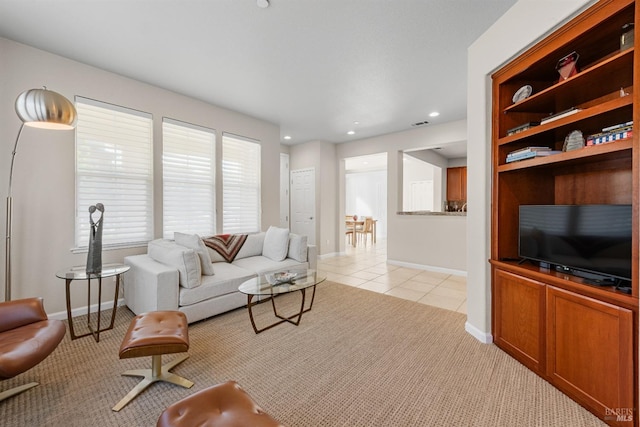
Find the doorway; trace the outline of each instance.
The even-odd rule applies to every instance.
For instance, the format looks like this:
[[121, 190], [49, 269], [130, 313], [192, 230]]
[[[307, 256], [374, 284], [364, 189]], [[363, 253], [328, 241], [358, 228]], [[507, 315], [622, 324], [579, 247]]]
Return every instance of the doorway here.
[[385, 238], [387, 234], [387, 152], [370, 155], [345, 158], [345, 210], [340, 217], [341, 222], [346, 215], [355, 215], [359, 217], [372, 216], [376, 221], [376, 230], [377, 238]]

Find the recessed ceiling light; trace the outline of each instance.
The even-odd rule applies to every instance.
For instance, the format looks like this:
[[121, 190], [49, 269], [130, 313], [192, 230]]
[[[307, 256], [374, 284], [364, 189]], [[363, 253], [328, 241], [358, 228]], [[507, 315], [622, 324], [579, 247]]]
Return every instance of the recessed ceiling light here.
[[436, 111], [432, 112], [428, 115], [431, 117], [435, 117], [439, 116], [440, 113]]
[[257, 0], [257, 6], [261, 8], [265, 8], [269, 7], [269, 0]]
[[359, 125], [359, 122], [357, 121], [352, 122], [355, 124], [353, 125]]
[[292, 137], [287, 135], [285, 136], [284, 137], [285, 140], [290, 140], [291, 138]]
[[355, 133], [355, 131], [351, 130], [352, 131], [348, 131], [347, 134], [350, 135], [354, 135]]

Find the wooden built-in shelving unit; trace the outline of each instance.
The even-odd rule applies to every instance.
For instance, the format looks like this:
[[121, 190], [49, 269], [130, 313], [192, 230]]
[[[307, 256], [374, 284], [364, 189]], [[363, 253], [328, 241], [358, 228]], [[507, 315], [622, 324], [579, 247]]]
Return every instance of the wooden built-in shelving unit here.
[[[640, 58], [634, 46], [621, 51], [620, 38], [622, 25], [638, 21], [639, 8], [633, 0], [601, 0], [505, 66], [493, 75], [492, 146], [492, 236], [491, 249], [492, 281], [492, 325], [494, 343], [610, 425], [638, 425], [638, 326], [640, 211], [640, 150], [639, 141], [640, 99], [636, 89], [640, 76]], [[580, 278], [531, 263], [518, 264], [518, 206], [533, 204], [631, 204], [633, 214], [632, 271], [631, 294], [621, 292], [614, 287], [595, 286]], [[606, 127], [633, 120], [633, 134], [631, 138], [547, 156], [507, 163], [508, 153], [530, 146], [548, 146], [555, 150], [562, 150], [565, 138], [571, 131], [580, 130], [584, 136], [597, 133]], [[560, 82], [556, 66], [559, 59], [574, 51], [579, 54], [578, 73]], [[507, 136], [507, 130], [574, 107], [580, 109], [577, 113]], [[532, 85], [533, 93], [525, 99], [514, 103], [512, 97], [522, 85]]]

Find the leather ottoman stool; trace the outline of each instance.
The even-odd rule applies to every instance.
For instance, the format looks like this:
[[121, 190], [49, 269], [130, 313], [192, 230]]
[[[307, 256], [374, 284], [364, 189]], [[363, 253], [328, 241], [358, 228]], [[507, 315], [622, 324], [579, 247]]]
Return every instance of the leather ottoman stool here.
[[282, 425], [262, 410], [242, 388], [234, 381], [229, 381], [200, 391], [171, 405], [163, 411], [157, 423], [157, 427], [187, 427], [196, 426], [219, 427], [283, 427]]
[[187, 318], [181, 311], [157, 311], [138, 315], [132, 321], [120, 347], [119, 355], [120, 359], [152, 356], [152, 368], [126, 371], [121, 375], [128, 376], [140, 376], [144, 377], [138, 385], [134, 388], [112, 409], [117, 412], [121, 409], [154, 382], [161, 381], [169, 382], [187, 388], [193, 387], [193, 382], [170, 372], [171, 369], [188, 358], [188, 355], [182, 356], [163, 366], [161, 360], [163, 354], [187, 352], [189, 347], [188, 328]]

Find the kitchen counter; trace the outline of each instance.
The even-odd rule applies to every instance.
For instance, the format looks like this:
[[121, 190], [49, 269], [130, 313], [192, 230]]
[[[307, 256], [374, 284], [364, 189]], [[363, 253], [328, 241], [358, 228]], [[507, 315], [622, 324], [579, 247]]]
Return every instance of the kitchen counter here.
[[445, 212], [423, 211], [399, 211], [396, 215], [400, 215], [423, 216], [462, 216], [467, 217], [467, 212]]

